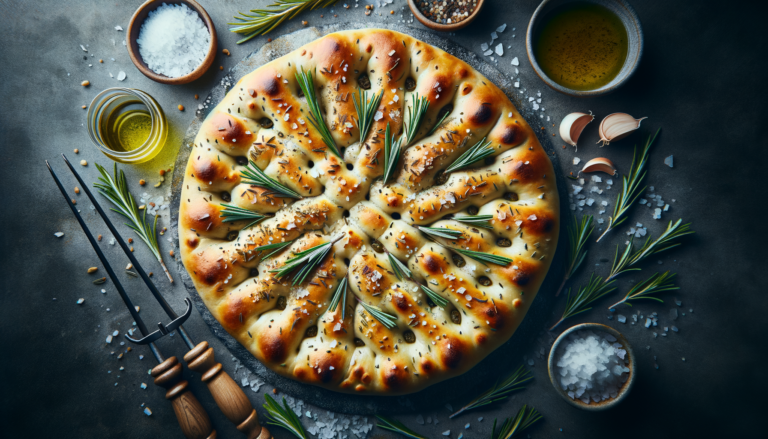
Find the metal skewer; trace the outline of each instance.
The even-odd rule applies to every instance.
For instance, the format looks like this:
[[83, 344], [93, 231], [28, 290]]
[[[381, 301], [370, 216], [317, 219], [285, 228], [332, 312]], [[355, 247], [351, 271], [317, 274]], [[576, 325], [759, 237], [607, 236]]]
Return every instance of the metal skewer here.
[[[187, 381], [181, 379], [182, 368], [175, 356], [165, 359], [157, 346], [152, 342], [148, 342], [149, 346], [159, 365], [152, 369], [151, 374], [155, 378], [154, 383], [167, 389], [166, 398], [171, 400], [178, 421], [185, 436], [190, 439], [213, 439], [217, 436], [211, 425], [210, 418], [189, 388]], [[89, 229], [84, 222], [77, 209], [70, 199], [58, 178], [47, 161], [45, 162], [58, 187], [112, 281], [134, 320], [139, 330], [145, 337], [148, 333], [148, 329], [139, 315], [127, 294]]]
[[174, 320], [167, 325], [158, 324], [159, 330], [138, 340], [126, 336], [130, 341], [140, 344], [150, 343], [177, 328], [180, 336], [190, 350], [183, 356], [190, 369], [201, 373], [202, 377], [217, 404], [226, 417], [235, 424], [237, 429], [246, 435], [248, 439], [271, 439], [272, 437], [267, 428], [260, 425], [257, 414], [250, 401], [242, 390], [224, 370], [221, 364], [215, 361], [213, 350], [205, 340], [197, 345], [183, 327], [182, 324], [190, 314], [190, 301], [185, 298], [187, 309], [184, 315], [178, 316], [170, 306], [146, 273], [101, 207], [85, 183], [63, 153], [62, 157], [116, 240], [154, 297], [169, 317]]

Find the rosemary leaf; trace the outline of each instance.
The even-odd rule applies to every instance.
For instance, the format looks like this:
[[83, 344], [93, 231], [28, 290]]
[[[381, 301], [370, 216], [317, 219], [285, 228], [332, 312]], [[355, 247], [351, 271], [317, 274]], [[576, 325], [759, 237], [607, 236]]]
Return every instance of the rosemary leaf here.
[[393, 177], [395, 169], [400, 159], [401, 147], [401, 139], [395, 141], [394, 136], [391, 132], [389, 122], [387, 124], [385, 132], [384, 153], [384, 168], [383, 183], [385, 184]]
[[462, 255], [466, 256], [484, 264], [489, 263], [498, 265], [505, 266], [512, 262], [513, 259], [501, 256], [488, 253], [468, 250], [464, 249], [456, 248], [451, 247], [450, 249]]
[[442, 124], [449, 114], [451, 112], [446, 111], [445, 113], [438, 121], [433, 127], [427, 134], [427, 136], [428, 136], [434, 133], [438, 127]]
[[475, 215], [473, 216], [463, 216], [453, 217], [453, 220], [472, 225], [478, 227], [489, 229], [494, 229], [489, 223], [493, 219], [493, 215]]
[[567, 269], [562, 282], [555, 295], [557, 298], [567, 282], [584, 261], [587, 251], [582, 251], [585, 245], [594, 228], [592, 215], [583, 215], [580, 223], [574, 218], [573, 224], [568, 227], [569, 249]]
[[388, 260], [391, 267], [396, 277], [401, 281], [412, 276], [412, 272], [409, 270], [407, 266], [400, 261], [394, 256], [391, 253], [387, 252]]
[[379, 428], [395, 432], [400, 434], [408, 438], [415, 439], [427, 439], [426, 437], [421, 435], [407, 428], [405, 425], [398, 421], [380, 416], [377, 415], [376, 417], [382, 422], [376, 426]]
[[670, 221], [667, 228], [655, 241], [648, 237], [642, 247], [633, 253], [633, 240], [632, 238], [619, 258], [619, 246], [617, 248], [613, 264], [609, 275], [606, 280], [611, 280], [624, 273], [631, 271], [638, 271], [640, 268], [629, 268], [644, 260], [648, 257], [681, 245], [681, 243], [672, 243], [673, 240], [683, 236], [696, 233], [690, 229], [690, 223], [681, 224], [682, 220], [678, 219], [674, 224]]
[[237, 22], [227, 24], [232, 26], [229, 31], [245, 35], [247, 36], [236, 43], [239, 44], [243, 43], [257, 36], [266, 34], [274, 29], [284, 21], [292, 19], [304, 10], [313, 10], [316, 8], [323, 8], [335, 4], [337, 0], [276, 0], [268, 7], [272, 9], [253, 9], [250, 14], [239, 12], [240, 16], [233, 17]]
[[675, 277], [675, 273], [671, 274], [668, 271], [664, 273], [656, 273], [648, 279], [634, 286], [626, 295], [622, 300], [609, 307], [609, 309], [614, 309], [619, 305], [623, 303], [627, 305], [632, 306], [629, 300], [651, 299], [663, 303], [663, 300], [653, 296], [663, 292], [677, 290], [680, 288], [675, 286], [672, 279]]
[[412, 101], [411, 105], [407, 110], [408, 116], [404, 122], [405, 126], [405, 145], [408, 146], [414, 140], [425, 115], [430, 104], [427, 97], [419, 97], [418, 93], [415, 93], [412, 97]]
[[353, 102], [357, 113], [359, 133], [360, 133], [360, 143], [362, 144], [365, 140], [366, 136], [372, 125], [373, 118], [379, 106], [384, 93], [384, 89], [377, 95], [374, 94], [372, 98], [368, 101], [368, 93], [359, 88], [357, 95], [353, 95]]
[[295, 240], [292, 240], [284, 242], [269, 244], [265, 245], [254, 248], [253, 251], [259, 252], [261, 251], [274, 250], [262, 258], [262, 260], [268, 259], [270, 257], [280, 252], [285, 248], [289, 246]]
[[278, 182], [278, 181], [266, 175], [261, 169], [257, 167], [256, 163], [249, 159], [249, 163], [241, 172], [242, 183], [251, 184], [271, 190], [271, 192], [265, 192], [265, 195], [275, 195], [279, 197], [300, 199], [302, 196], [296, 192]]
[[128, 188], [127, 180], [123, 171], [119, 171], [115, 162], [113, 176], [109, 175], [105, 168], [98, 164], [94, 164], [101, 175], [94, 185], [104, 197], [108, 199], [114, 206], [111, 210], [120, 214], [127, 218], [129, 222], [125, 224], [136, 232], [139, 237], [149, 248], [159, 263], [172, 284], [173, 280], [164, 262], [160, 252], [156, 231], [157, 220], [159, 216], [155, 215], [154, 222], [150, 225], [146, 219], [146, 208], [140, 216], [138, 206]]
[[660, 128], [654, 135], [649, 137], [639, 156], [637, 154], [637, 149], [636, 147], [629, 176], [623, 176], [622, 181], [622, 189], [615, 204], [613, 215], [610, 216], [608, 224], [604, 232], [597, 240], [598, 242], [611, 230], [626, 220], [626, 214], [628, 210], [646, 187], [639, 188], [646, 174], [645, 169], [648, 159], [648, 155], [650, 148], [660, 131]]
[[313, 270], [317, 268], [329, 253], [332, 247], [341, 237], [334, 240], [310, 248], [297, 253], [286, 261], [282, 267], [269, 271], [276, 273], [276, 278], [280, 278], [292, 275], [293, 279], [292, 284], [294, 286], [303, 283], [306, 278]]
[[497, 434], [496, 429], [496, 420], [494, 420], [491, 439], [508, 439], [517, 435], [541, 419], [543, 418], [536, 409], [532, 407], [527, 412], [527, 405], [524, 405], [516, 415], [512, 418], [507, 418]]
[[267, 412], [267, 424], [278, 426], [287, 430], [300, 439], [309, 439], [299, 419], [293, 410], [287, 404], [284, 397], [282, 407], [268, 394], [264, 394], [266, 402], [262, 405]]
[[566, 319], [591, 309], [590, 304], [600, 298], [616, 289], [614, 285], [615, 281], [610, 281], [604, 282], [602, 278], [593, 273], [590, 277], [588, 284], [580, 287], [574, 295], [569, 289], [566, 307], [560, 320], [553, 325], [550, 329], [551, 331]]
[[470, 166], [492, 155], [495, 151], [490, 142], [483, 138], [483, 139], [468, 149], [455, 161], [445, 170], [445, 173], [453, 172]]
[[463, 232], [456, 230], [449, 229], [445, 228], [427, 227], [417, 226], [418, 229], [426, 234], [434, 237], [438, 237], [451, 240], [457, 240], [463, 236]]
[[256, 212], [252, 211], [236, 206], [224, 203], [220, 204], [226, 208], [220, 211], [220, 217], [223, 218], [222, 222], [245, 221], [251, 220], [252, 222], [242, 228], [247, 229], [267, 217]]
[[388, 329], [393, 329], [396, 325], [397, 317], [387, 313], [382, 310], [378, 307], [373, 305], [369, 305], [357, 298], [358, 302], [362, 305], [366, 312]]
[[342, 320], [346, 319], [345, 318], [346, 301], [347, 289], [347, 279], [348, 278], [344, 277], [339, 284], [334, 294], [329, 306], [329, 310], [334, 313], [341, 302], [342, 310]]
[[534, 378], [529, 371], [525, 369], [521, 364], [517, 369], [502, 381], [497, 383], [491, 388], [460, 409], [448, 417], [451, 419], [466, 411], [494, 403], [503, 400], [508, 397], [511, 392], [525, 388], [523, 385]]
[[420, 287], [425, 294], [437, 305], [442, 308], [445, 308], [449, 303], [449, 301], [431, 289], [424, 285], [420, 285]]
[[315, 92], [312, 71], [305, 72], [302, 66], [300, 71], [296, 72], [295, 75], [297, 81], [306, 98], [308, 106], [310, 111], [309, 120], [315, 129], [320, 133], [323, 140], [332, 153], [341, 158], [341, 156], [334, 140], [322, 116], [321, 110]]

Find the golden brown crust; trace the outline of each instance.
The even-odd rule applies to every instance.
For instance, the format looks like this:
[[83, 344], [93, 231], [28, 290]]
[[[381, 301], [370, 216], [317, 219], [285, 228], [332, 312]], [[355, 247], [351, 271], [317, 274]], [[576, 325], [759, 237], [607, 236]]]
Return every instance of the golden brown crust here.
[[[512, 335], [535, 297], [553, 258], [559, 231], [559, 204], [552, 165], [529, 126], [502, 92], [463, 61], [411, 37], [389, 30], [369, 29], [332, 33], [260, 68], [242, 78], [209, 115], [198, 133], [184, 176], [179, 225], [182, 258], [202, 299], [223, 327], [269, 368], [285, 376], [338, 391], [374, 394], [400, 394], [413, 392], [468, 370]], [[414, 142], [405, 148], [394, 181], [385, 186], [379, 178], [383, 172], [383, 130], [389, 122], [393, 132], [399, 133], [414, 92], [429, 99], [430, 106]], [[295, 253], [340, 237], [329, 255], [303, 284], [296, 286], [272, 273]], [[309, 112], [294, 75], [301, 68], [312, 71], [326, 121], [344, 159], [329, 153], [317, 131], [309, 124]], [[360, 86], [357, 78], [366, 74], [373, 92], [385, 92], [367, 138], [360, 142], [352, 96]], [[265, 173], [303, 196], [298, 200], [277, 197], [264, 188], [241, 182], [243, 157], [252, 160]], [[496, 150], [492, 158], [441, 180], [440, 174], [467, 149], [486, 136]], [[268, 219], [246, 229], [246, 221], [225, 222], [221, 216], [224, 202], [267, 215]], [[450, 247], [493, 253], [513, 260], [507, 266], [487, 265], [457, 255]], [[475, 210], [481, 215], [492, 215], [491, 229], [477, 228], [451, 218]], [[462, 231], [461, 240], [428, 239], [417, 227], [428, 226]], [[377, 306], [398, 319], [391, 330], [374, 319], [356, 300]], [[344, 276], [350, 281], [346, 302], [330, 312], [329, 301]], [[412, 271], [412, 279], [398, 281], [385, 252], [391, 253]], [[267, 260], [255, 247], [292, 240], [287, 248]], [[445, 308], [435, 306], [419, 288], [420, 282], [450, 301]], [[426, 135], [445, 111], [449, 115], [433, 134]]]

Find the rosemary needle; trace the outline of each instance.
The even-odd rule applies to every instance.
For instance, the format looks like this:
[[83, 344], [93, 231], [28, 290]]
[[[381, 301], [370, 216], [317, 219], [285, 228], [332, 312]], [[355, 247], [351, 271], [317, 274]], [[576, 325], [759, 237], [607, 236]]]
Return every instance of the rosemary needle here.
[[388, 252], [387, 253], [388, 260], [391, 268], [398, 280], [404, 280], [411, 277], [412, 273], [407, 266], [394, 256]]
[[615, 204], [613, 213], [609, 218], [608, 224], [604, 232], [597, 240], [599, 242], [607, 233], [626, 220], [626, 213], [645, 188], [639, 188], [646, 174], [645, 169], [648, 159], [648, 155], [650, 148], [660, 131], [660, 128], [653, 136], [649, 136], [646, 143], [638, 156], [636, 147], [631, 168], [629, 175], [622, 178], [622, 189]]
[[615, 281], [604, 282], [602, 278], [593, 273], [590, 277], [588, 284], [580, 287], [574, 295], [569, 289], [566, 307], [561, 318], [549, 330], [553, 330], [566, 319], [587, 311], [591, 309], [590, 304], [600, 298], [616, 289], [614, 285]]
[[128, 188], [127, 180], [123, 171], [119, 171], [115, 162], [114, 167], [114, 176], [110, 176], [106, 169], [98, 164], [94, 164], [101, 175], [98, 182], [93, 184], [101, 194], [109, 200], [114, 206], [111, 210], [120, 214], [127, 218], [129, 222], [125, 224], [135, 231], [139, 237], [149, 248], [162, 267], [170, 282], [174, 282], [163, 260], [160, 251], [156, 233], [157, 215], [155, 215], [154, 222], [150, 225], [146, 219], [147, 208], [140, 216], [138, 206]]
[[289, 241], [283, 242], [264, 245], [255, 248], [251, 251], [259, 252], [261, 251], [274, 250], [262, 258], [262, 260], [267, 259], [272, 256], [278, 253], [293, 243], [293, 239]]
[[530, 371], [526, 370], [522, 364], [517, 369], [502, 381], [495, 384], [494, 386], [448, 417], [451, 419], [466, 411], [494, 403], [506, 399], [511, 392], [525, 388], [524, 384], [533, 379]]
[[489, 223], [493, 219], [493, 215], [476, 215], [472, 216], [468, 215], [466, 216], [454, 216], [453, 220], [472, 225], [478, 227], [489, 229], [494, 229]]
[[300, 71], [295, 72], [295, 76], [297, 81], [306, 98], [307, 104], [310, 110], [309, 121], [320, 134], [325, 144], [332, 153], [341, 158], [338, 148], [322, 115], [315, 91], [313, 76], [311, 71], [305, 72], [302, 66]]
[[412, 97], [412, 103], [410, 107], [408, 107], [407, 112], [408, 116], [404, 122], [405, 126], [405, 146], [410, 145], [413, 140], [414, 140], [425, 115], [430, 104], [427, 97], [419, 97], [418, 93], [415, 93]]
[[541, 419], [543, 418], [535, 408], [531, 407], [529, 411], [527, 409], [527, 405], [524, 405], [514, 417], [506, 419], [505, 423], [501, 427], [498, 433], [496, 431], [496, 420], [494, 420], [491, 439], [508, 439], [517, 435]]
[[243, 43], [257, 36], [266, 34], [274, 29], [284, 21], [292, 19], [301, 12], [308, 9], [323, 8], [335, 4], [337, 0], [275, 0], [275, 2], [268, 7], [272, 9], [252, 9], [250, 14], [246, 13], [239, 13], [240, 15], [233, 18], [239, 21], [232, 23], [227, 23], [232, 26], [229, 31], [241, 34], [246, 34], [245, 38], [237, 42], [237, 44]]
[[484, 264], [489, 263], [498, 265], [505, 266], [512, 262], [513, 260], [509, 258], [501, 256], [483, 252], [474, 251], [451, 247], [450, 249], [460, 254], [468, 257]]
[[456, 230], [449, 229], [440, 227], [427, 227], [417, 226], [418, 229], [424, 233], [433, 237], [438, 237], [450, 240], [457, 240], [463, 236], [463, 232]]
[[346, 301], [347, 289], [347, 277], [344, 277], [339, 284], [335, 292], [329, 305], [329, 309], [331, 312], [335, 312], [340, 302], [341, 303], [342, 309], [342, 320], [346, 319], [345, 318]]
[[388, 329], [393, 329], [396, 325], [397, 317], [388, 313], [387, 313], [380, 308], [376, 306], [367, 304], [363, 301], [356, 297], [358, 301], [363, 307], [367, 313]]
[[574, 218], [573, 224], [568, 227], [569, 248], [568, 259], [568, 264], [564, 278], [554, 297], [560, 296], [559, 295], [567, 282], [583, 262], [588, 252], [583, 250], [586, 243], [593, 230], [593, 215], [583, 215], [580, 223]]
[[441, 296], [436, 292], [432, 290], [428, 287], [424, 285], [420, 285], [420, 287], [425, 294], [437, 305], [442, 308], [445, 308], [449, 304], [448, 300]]
[[282, 407], [268, 394], [264, 395], [266, 402], [262, 405], [267, 412], [267, 424], [278, 426], [287, 430], [300, 439], [309, 439], [299, 419], [293, 410], [287, 404], [284, 397]]
[[368, 93], [364, 91], [361, 87], [358, 91], [357, 95], [353, 95], [353, 102], [357, 113], [360, 143], [364, 142], [368, 132], [371, 128], [374, 115], [379, 106], [384, 93], [383, 89], [377, 96], [375, 93], [369, 101], [368, 97]]
[[668, 271], [664, 273], [656, 273], [648, 279], [636, 285], [627, 293], [623, 299], [609, 307], [609, 309], [614, 309], [619, 305], [623, 303], [629, 306], [633, 305], [628, 301], [632, 300], [648, 299], [657, 301], [663, 303], [663, 300], [652, 296], [660, 293], [679, 289], [679, 287], [675, 286], [672, 279], [675, 277], [675, 273], [671, 274]]
[[276, 278], [286, 277], [292, 275], [293, 279], [292, 284], [294, 286], [303, 283], [306, 278], [313, 270], [317, 268], [329, 253], [334, 244], [344, 237], [342, 235], [334, 240], [315, 246], [297, 253], [286, 261], [281, 267], [270, 271], [276, 273]]
[[251, 184], [271, 190], [271, 192], [265, 192], [264, 195], [275, 195], [279, 197], [292, 198], [298, 199], [302, 198], [300, 194], [283, 185], [276, 180], [268, 176], [250, 159], [249, 162], [241, 172], [240, 175], [244, 184]]
[[394, 172], [400, 158], [401, 148], [401, 139], [395, 140], [390, 128], [390, 124], [388, 122], [385, 130], [384, 153], [384, 165], [383, 183], [385, 184], [394, 176]]
[[252, 221], [242, 229], [247, 229], [267, 217], [266, 216], [253, 211], [236, 206], [224, 203], [220, 205], [224, 207], [220, 212], [220, 217], [223, 218], [222, 222], [247, 221]]
[[678, 219], [674, 224], [670, 221], [666, 230], [655, 241], [648, 237], [640, 249], [634, 252], [633, 240], [632, 238], [619, 258], [619, 247], [617, 247], [613, 264], [609, 275], [605, 281], [611, 280], [624, 273], [631, 271], [637, 271], [641, 269], [637, 268], [629, 268], [648, 257], [681, 245], [681, 243], [671, 243], [675, 239], [687, 235], [696, 233], [690, 229], [690, 223], [681, 224], [682, 220]]
[[377, 424], [377, 427], [398, 433], [408, 438], [415, 439], [426, 439], [426, 437], [419, 434], [408, 428], [403, 424], [401, 422], [383, 417], [377, 415], [378, 420], [381, 421], [381, 424]]
[[468, 149], [445, 170], [445, 174], [466, 168], [492, 155], [495, 151], [490, 141], [486, 141], [486, 138], [483, 139]]

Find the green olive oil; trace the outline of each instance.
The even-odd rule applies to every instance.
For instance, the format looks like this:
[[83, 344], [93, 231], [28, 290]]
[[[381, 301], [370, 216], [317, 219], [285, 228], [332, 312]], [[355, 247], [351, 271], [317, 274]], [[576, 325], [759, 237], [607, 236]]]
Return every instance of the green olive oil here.
[[570, 89], [584, 91], [597, 89], [609, 83], [620, 71], [626, 59], [628, 50], [628, 38], [626, 30], [618, 16], [604, 6], [583, 2], [576, 2], [565, 5], [550, 12], [545, 18], [534, 48], [537, 61], [546, 75], [555, 82]]

